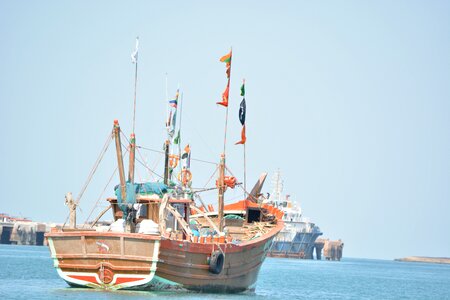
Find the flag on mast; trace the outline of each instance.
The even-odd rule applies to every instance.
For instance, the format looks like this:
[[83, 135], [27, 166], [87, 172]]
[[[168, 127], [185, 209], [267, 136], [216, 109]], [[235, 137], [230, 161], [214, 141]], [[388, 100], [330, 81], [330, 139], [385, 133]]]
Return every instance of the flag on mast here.
[[246, 109], [245, 94], [245, 78], [241, 87], [241, 96], [243, 96], [243, 98], [240, 104], [239, 113], [239, 120], [241, 124], [243, 127], [241, 133], [241, 141], [235, 143], [235, 145], [240, 144], [245, 144], [246, 140], [245, 129]]
[[179, 144], [180, 138], [180, 130], [179, 128], [177, 135], [174, 139], [174, 142], [173, 143], [177, 145]]
[[240, 95], [244, 97], [245, 97], [245, 80], [244, 78], [243, 83], [241, 87], [241, 94]]
[[169, 128], [168, 133], [171, 138], [174, 136], [176, 125], [176, 119], [177, 111], [176, 109], [172, 115], [172, 111], [171, 114], [171, 116], [172, 118], [169, 124]]
[[231, 67], [232, 55], [232, 50], [230, 50], [230, 52], [220, 58], [220, 61], [226, 63], [226, 73], [228, 81], [227, 80], [227, 85], [223, 93], [222, 94], [222, 100], [223, 101], [219, 102], [216, 103], [225, 107], [228, 107], [229, 92], [230, 82]]
[[229, 93], [229, 85], [227, 85], [227, 86], [223, 93], [222, 94], [222, 101], [220, 102], [218, 102], [216, 103], [225, 107], [229, 106], [228, 105]]
[[181, 157], [184, 161], [184, 166], [188, 169], [190, 169], [190, 161], [191, 153], [190, 146], [191, 145], [187, 144]]
[[245, 124], [246, 112], [246, 104], [245, 99], [244, 97], [240, 104], [239, 113], [239, 119], [242, 126], [246, 125]]
[[170, 100], [169, 101], [169, 105], [172, 107], [177, 108], [179, 95], [179, 90], [178, 88], [174, 99]]
[[172, 111], [170, 111], [169, 115], [166, 121], [166, 126], [169, 131], [170, 125], [171, 127], [172, 115]]
[[139, 37], [136, 37], [136, 44], [134, 52], [131, 55], [132, 62], [133, 64], [137, 63], [138, 57], [138, 53], [139, 41]]
[[225, 62], [227, 67], [229, 67], [231, 64], [232, 55], [232, 51], [230, 50], [231, 51], [227, 54], [221, 57], [220, 60], [221, 62]]
[[235, 145], [241, 144], [245, 144], [246, 140], [245, 128], [245, 124], [242, 128], [241, 135], [241, 140], [235, 143]]

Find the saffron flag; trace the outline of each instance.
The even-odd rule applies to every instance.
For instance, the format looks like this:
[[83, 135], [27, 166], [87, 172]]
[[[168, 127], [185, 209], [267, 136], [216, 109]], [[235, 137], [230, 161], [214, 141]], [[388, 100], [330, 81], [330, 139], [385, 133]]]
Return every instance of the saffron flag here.
[[172, 107], [177, 108], [178, 101], [179, 95], [179, 90], [178, 88], [174, 99], [170, 100], [169, 101], [169, 105]]
[[245, 126], [246, 110], [246, 104], [245, 99], [244, 97], [240, 104], [239, 113], [239, 118], [241, 125]]
[[231, 64], [232, 55], [232, 51], [230, 50], [231, 51], [227, 54], [221, 57], [220, 60], [221, 62], [225, 62], [227, 67], [229, 67]]
[[139, 37], [137, 37], [136, 40], [136, 44], [134, 52], [131, 55], [132, 63], [137, 63], [138, 57], [138, 53], [139, 41]]
[[241, 136], [241, 141], [235, 143], [235, 145], [241, 144], [245, 144], [246, 140], [245, 128], [245, 124], [242, 129]]
[[228, 83], [226, 88], [222, 94], [222, 101], [220, 102], [218, 102], [216, 103], [225, 107], [228, 107], [229, 91], [229, 85]]

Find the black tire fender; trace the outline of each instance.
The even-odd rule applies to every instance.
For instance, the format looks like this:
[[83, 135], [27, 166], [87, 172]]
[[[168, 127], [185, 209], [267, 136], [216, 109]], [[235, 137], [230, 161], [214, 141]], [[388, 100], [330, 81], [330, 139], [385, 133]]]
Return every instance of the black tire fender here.
[[212, 253], [209, 264], [209, 271], [214, 274], [220, 274], [223, 269], [224, 263], [224, 256], [222, 252], [217, 250]]

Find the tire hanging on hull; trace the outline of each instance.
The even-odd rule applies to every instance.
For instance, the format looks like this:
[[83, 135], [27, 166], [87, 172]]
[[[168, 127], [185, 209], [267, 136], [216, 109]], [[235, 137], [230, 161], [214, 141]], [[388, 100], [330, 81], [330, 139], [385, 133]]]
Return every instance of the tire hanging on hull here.
[[224, 256], [222, 252], [217, 250], [212, 253], [209, 264], [209, 271], [214, 274], [220, 274], [223, 269], [224, 263]]

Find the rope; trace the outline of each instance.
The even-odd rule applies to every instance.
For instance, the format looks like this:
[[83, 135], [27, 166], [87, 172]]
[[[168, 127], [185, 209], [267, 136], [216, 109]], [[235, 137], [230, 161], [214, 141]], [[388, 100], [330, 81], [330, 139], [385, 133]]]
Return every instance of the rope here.
[[91, 210], [89, 214], [84, 223], [85, 226], [92, 215], [94, 211], [97, 207], [99, 203], [100, 199], [102, 199], [103, 196], [105, 192], [112, 180], [116, 173], [118, 169], [118, 167], [116, 167], [112, 174], [103, 190], [97, 200], [94, 206]]
[[98, 167], [112, 140], [112, 134], [110, 133], [103, 147], [101, 152], [94, 165], [84, 185], [76, 199], [77, 205], [78, 205], [92, 178], [96, 171]]
[[[138, 160], [141, 164], [143, 164], [145, 168], [147, 168], [152, 176], [155, 175], [160, 178], [164, 178], [153, 171], [153, 170], [144, 163], [142, 163]], [[145, 160], [142, 154], [139, 150], [140, 147], [136, 147], [137, 149], [137, 151], [142, 160], [145, 161]], [[153, 169], [157, 168], [156, 167], [159, 163], [161, 159], [161, 155], [159, 158], [160, 159], [156, 161], [154, 166]]]
[[[152, 149], [141, 146], [136, 146], [136, 148], [140, 148], [144, 150], [145, 150], [162, 154], [164, 154], [164, 152], [162, 151]], [[214, 162], [203, 160], [192, 158], [191, 157], [191, 161], [195, 161], [204, 163], [208, 164], [219, 165], [215, 162]]]
[[[156, 173], [149, 167], [143, 162], [139, 160], [139, 159], [135, 157], [135, 160], [138, 162], [148, 170], [152, 174], [153, 174], [158, 177], [162, 179], [163, 177]], [[130, 141], [122, 131], [121, 132], [121, 133], [125, 140], [130, 144]], [[138, 153], [143, 160], [145, 159], [143, 157], [139, 150], [138, 151]], [[128, 148], [128, 146], [122, 143], [122, 146], [126, 148]], [[143, 148], [140, 146], [136, 146], [137, 149], [139, 148]]]
[[[104, 145], [101, 151], [99, 156], [95, 162], [93, 167], [85, 183], [76, 199], [76, 204], [78, 208], [79, 206], [80, 201], [86, 190], [95, 173], [109, 146], [111, 142], [113, 137], [113, 133], [109, 133]], [[70, 211], [63, 224], [62, 228], [64, 228], [69, 218], [70, 214]]]

